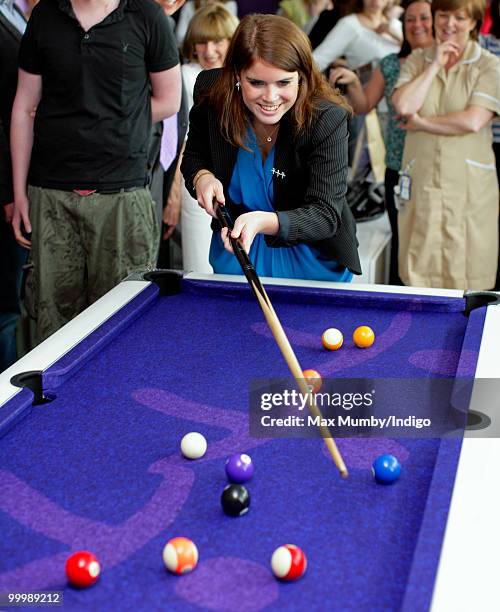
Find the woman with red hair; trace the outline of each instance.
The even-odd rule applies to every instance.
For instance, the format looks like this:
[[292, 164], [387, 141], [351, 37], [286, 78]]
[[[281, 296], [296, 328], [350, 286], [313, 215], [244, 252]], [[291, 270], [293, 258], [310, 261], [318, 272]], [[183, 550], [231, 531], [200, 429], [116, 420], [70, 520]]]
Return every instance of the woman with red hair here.
[[[333, 91], [312, 60], [311, 47], [306, 35], [285, 18], [271, 15], [249, 15], [242, 20], [233, 37], [222, 69], [202, 72], [198, 78], [195, 89], [195, 103], [190, 116], [190, 129], [181, 169], [187, 186], [207, 212], [214, 217], [213, 200], [225, 203], [235, 222], [232, 237], [239, 239], [253, 261], [258, 274], [265, 276], [340, 281], [347, 281], [360, 270], [354, 220], [346, 202], [348, 121], [349, 111], [341, 96]], [[214, 223], [209, 262], [217, 273], [241, 274], [238, 264], [232, 253], [227, 232]]]

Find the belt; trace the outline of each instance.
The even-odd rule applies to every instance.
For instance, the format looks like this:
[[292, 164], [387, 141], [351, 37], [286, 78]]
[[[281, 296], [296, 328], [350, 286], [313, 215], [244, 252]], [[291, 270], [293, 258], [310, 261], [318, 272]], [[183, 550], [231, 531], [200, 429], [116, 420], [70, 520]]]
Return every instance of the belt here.
[[76, 189], [70, 190], [74, 193], [83, 197], [90, 195], [96, 194], [109, 195], [130, 192], [145, 188], [142, 186], [133, 186], [131, 187], [120, 188], [108, 189], [102, 189], [98, 188], [94, 189]]

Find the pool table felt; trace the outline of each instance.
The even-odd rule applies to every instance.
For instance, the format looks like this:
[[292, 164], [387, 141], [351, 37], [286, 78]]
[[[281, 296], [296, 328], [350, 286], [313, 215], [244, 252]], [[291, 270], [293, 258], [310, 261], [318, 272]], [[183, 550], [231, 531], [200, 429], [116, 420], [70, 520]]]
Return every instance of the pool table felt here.
[[[0, 577], [0, 589], [64, 588], [63, 561], [72, 549], [89, 548], [101, 559], [104, 572], [97, 586], [85, 592], [64, 591], [68, 604], [104, 609], [122, 593], [119, 605], [125, 609], [168, 605], [170, 609], [188, 610], [197, 605], [219, 609], [302, 609], [306, 606], [360, 610], [425, 608], [429, 604], [460, 448], [460, 440], [375, 440], [345, 439], [337, 441], [352, 475], [346, 482], [339, 479], [321, 440], [256, 440], [248, 437], [248, 380], [253, 377], [286, 375], [286, 367], [262, 320], [260, 310], [244, 287], [211, 293], [198, 285], [186, 286], [187, 293], [157, 300], [152, 287], [138, 297], [144, 309], [132, 302], [45, 373], [45, 383], [57, 397], [52, 403], [36, 407], [0, 440], [1, 481], [7, 494], [0, 501], [4, 567]], [[308, 294], [269, 291], [303, 366], [328, 371], [328, 376], [393, 376], [396, 362], [401, 376], [451, 376], [457, 371], [473, 373], [484, 314], [473, 312], [468, 327], [458, 299], [449, 312], [427, 312], [428, 304], [406, 298], [393, 311], [394, 300], [353, 306], [352, 299], [339, 306], [321, 291]], [[252, 497], [251, 512], [237, 520], [223, 516], [219, 500], [225, 482], [224, 459], [237, 450], [249, 452], [257, 467], [249, 487]], [[269, 560], [275, 546], [293, 542], [304, 548], [310, 563], [305, 579], [294, 585], [279, 585], [269, 573]], [[200, 564], [196, 571], [179, 579], [165, 574], [160, 557], [164, 543], [176, 534], [191, 537], [200, 549]], [[364, 323], [376, 329], [378, 352], [371, 356], [348, 343], [336, 354], [321, 350], [321, 333], [326, 327], [353, 328]], [[370, 473], [371, 461], [381, 452], [393, 452], [403, 463], [403, 474], [396, 486], [377, 486]], [[209, 441], [207, 456], [192, 463], [180, 457], [178, 447], [182, 435], [191, 430], [201, 431]], [[438, 309], [451, 309], [444, 300]]]

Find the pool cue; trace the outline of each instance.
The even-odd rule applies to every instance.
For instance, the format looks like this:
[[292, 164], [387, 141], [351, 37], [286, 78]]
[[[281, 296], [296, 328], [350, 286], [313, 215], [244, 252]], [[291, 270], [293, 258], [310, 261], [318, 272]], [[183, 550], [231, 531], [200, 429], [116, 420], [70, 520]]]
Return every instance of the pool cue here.
[[[224, 204], [214, 202], [214, 206], [217, 217], [222, 226], [227, 228], [232, 248], [245, 276], [257, 299], [265, 317], [266, 321], [281, 352], [290, 370], [300, 389], [301, 393], [307, 397], [310, 411], [314, 417], [319, 417], [320, 421], [324, 418], [316, 404], [314, 396], [306, 382], [302, 369], [294, 352], [278, 317], [264, 288], [248, 255], [238, 240], [231, 237], [230, 233], [233, 227], [232, 221]], [[319, 429], [332, 458], [342, 477], [345, 478], [349, 475], [345, 464], [334, 440], [327, 426], [319, 425]]]

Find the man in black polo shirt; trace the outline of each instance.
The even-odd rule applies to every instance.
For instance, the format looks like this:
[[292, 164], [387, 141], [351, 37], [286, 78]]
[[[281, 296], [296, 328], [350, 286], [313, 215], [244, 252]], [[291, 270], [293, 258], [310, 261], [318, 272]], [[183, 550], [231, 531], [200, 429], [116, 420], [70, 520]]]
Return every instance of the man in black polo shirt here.
[[41, 0], [34, 10], [21, 44], [18, 88], [13, 110], [11, 136], [15, 201], [13, 226], [17, 241], [31, 250], [32, 269], [27, 282], [27, 299], [30, 312], [37, 321], [37, 341], [43, 340], [111, 288], [133, 270], [155, 265], [159, 229], [150, 192], [146, 187], [148, 150], [152, 124], [176, 113], [180, 107], [181, 81], [177, 49], [171, 26], [161, 8], [152, 0]]

